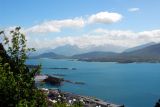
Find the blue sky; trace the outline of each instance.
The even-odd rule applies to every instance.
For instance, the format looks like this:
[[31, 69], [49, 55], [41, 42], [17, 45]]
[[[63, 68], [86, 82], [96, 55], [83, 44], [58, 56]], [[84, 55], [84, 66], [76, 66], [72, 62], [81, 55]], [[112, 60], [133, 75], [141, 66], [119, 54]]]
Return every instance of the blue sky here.
[[[5, 27], [17, 25], [20, 25], [24, 27], [29, 27], [39, 22], [46, 21], [44, 20], [61, 19], [72, 18], [87, 15], [93, 14], [101, 11], [105, 11], [116, 12], [121, 13], [124, 17], [123, 23], [114, 25], [113, 27], [108, 26], [109, 28], [128, 29], [132, 29], [137, 31], [142, 30], [149, 30], [159, 28], [160, 23], [159, 18], [160, 20], [160, 15], [157, 10], [160, 10], [160, 1], [158, 0], [78, 0], [27, 0], [0, 0], [1, 4], [0, 8], [1, 18], [1, 24], [0, 22], [1, 27]], [[133, 8], [135, 7], [140, 8], [139, 12], [133, 14], [127, 11], [129, 8]]]
[[[53, 39], [53, 42], [58, 41], [54, 39], [61, 38], [63, 42], [66, 37], [73, 37], [75, 42], [75, 37], [81, 39], [80, 37], [85, 35], [94, 36], [99, 34], [90, 34], [91, 33], [98, 29], [103, 33], [109, 32], [112, 33], [120, 30], [124, 32], [130, 31], [137, 34], [132, 34], [135, 35], [146, 31], [148, 32], [147, 37], [150, 32], [154, 30], [159, 30], [160, 28], [160, 16], [159, 12], [160, 8], [160, 0], [0, 0], [0, 28], [2, 29], [11, 27], [16, 26], [21, 26], [24, 30], [32, 28], [37, 25], [41, 25], [42, 29], [44, 28], [43, 23], [47, 22], [47, 24], [53, 21], [66, 21], [67, 18], [73, 20], [76, 18], [81, 18], [86, 22], [90, 16], [95, 15], [101, 12], [105, 12], [114, 13], [118, 14], [122, 16], [119, 20], [109, 23], [97, 22], [93, 24], [86, 24], [74, 29], [77, 25], [72, 26], [68, 25], [59, 27], [57, 28], [61, 31], [54, 32], [56, 31], [50, 31], [46, 30], [45, 33], [38, 32], [27, 33], [30, 35], [28, 38], [36, 41], [40, 41], [45, 39], [46, 41]], [[151, 39], [157, 38], [157, 31], [156, 32], [156, 36], [152, 34]], [[137, 43], [137, 45], [142, 43], [146, 40], [142, 40]], [[122, 45], [120, 41], [114, 44], [120, 43], [118, 45]], [[66, 42], [70, 42], [67, 38]], [[100, 34], [98, 36], [105, 36]], [[119, 34], [122, 35], [122, 39], [124, 34]], [[134, 11], [128, 11], [132, 9]], [[49, 43], [46, 47], [50, 45]], [[56, 43], [55, 45], [59, 46]], [[54, 25], [56, 24], [52, 24], [52, 26]], [[108, 43], [114, 42], [113, 41]], [[105, 34], [106, 35], [109, 33]]]

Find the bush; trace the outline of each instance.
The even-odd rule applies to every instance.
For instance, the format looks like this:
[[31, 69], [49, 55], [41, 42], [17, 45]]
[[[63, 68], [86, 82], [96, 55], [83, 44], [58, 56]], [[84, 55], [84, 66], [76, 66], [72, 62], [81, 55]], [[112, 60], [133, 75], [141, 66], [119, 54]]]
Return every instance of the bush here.
[[[47, 106], [46, 100], [46, 96], [39, 90], [35, 87], [35, 83], [34, 78], [35, 75], [40, 72], [40, 67], [35, 69], [28, 69], [28, 68], [25, 64], [27, 56], [27, 53], [35, 50], [32, 48], [27, 48], [26, 42], [25, 35], [20, 32], [20, 27], [16, 27], [13, 31], [11, 31], [9, 36], [6, 36], [5, 32], [4, 31], [0, 31], [1, 38], [4, 40], [3, 43], [0, 43], [0, 90], [0, 106], [3, 107], [9, 107], [7, 106], [14, 107], [43, 107]], [[3, 45], [5, 45], [5, 49], [4, 50]], [[7, 38], [10, 37], [12, 38]]]

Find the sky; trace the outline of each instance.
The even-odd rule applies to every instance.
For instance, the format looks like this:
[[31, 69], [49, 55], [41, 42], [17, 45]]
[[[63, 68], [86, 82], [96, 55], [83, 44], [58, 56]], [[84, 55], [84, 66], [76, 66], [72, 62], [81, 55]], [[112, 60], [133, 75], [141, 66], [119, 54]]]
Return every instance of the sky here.
[[160, 42], [160, 16], [159, 12], [160, 8], [160, 0], [0, 0], [0, 30], [5, 30], [7, 31], [14, 28], [16, 26], [21, 26], [23, 32], [25, 33], [30, 47], [34, 47], [38, 49], [45, 48], [54, 48], [68, 44], [72, 45], [76, 45], [82, 48], [93, 46], [98, 46], [110, 44], [110, 45], [119, 46], [126, 48], [132, 47], [150, 42]]

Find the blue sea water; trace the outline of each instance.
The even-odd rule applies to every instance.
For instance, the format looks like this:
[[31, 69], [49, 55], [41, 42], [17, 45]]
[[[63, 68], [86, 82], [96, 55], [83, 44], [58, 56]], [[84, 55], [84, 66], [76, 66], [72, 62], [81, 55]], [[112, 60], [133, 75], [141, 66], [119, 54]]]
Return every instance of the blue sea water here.
[[[160, 97], [160, 64], [158, 63], [139, 63], [121, 64], [117, 63], [101, 62], [91, 62], [73, 61], [65, 59], [61, 60], [51, 59], [29, 59], [31, 60], [27, 60], [27, 64], [42, 64], [43, 70], [42, 68], [42, 73], [45, 74], [65, 74], [64, 78], [67, 80], [82, 82], [85, 82], [85, 85], [79, 85], [67, 83], [64, 83], [61, 87], [57, 87], [64, 91], [68, 91], [73, 93], [100, 98], [106, 101], [111, 102], [117, 104], [123, 104], [127, 107], [154, 107], [154, 106], [156, 102]], [[61, 69], [44, 69], [47, 68], [53, 68], [55, 67], [59, 67], [76, 68], [76, 70], [70, 70], [72, 69], [67, 70]], [[50, 85], [46, 86], [51, 88], [54, 87]]]

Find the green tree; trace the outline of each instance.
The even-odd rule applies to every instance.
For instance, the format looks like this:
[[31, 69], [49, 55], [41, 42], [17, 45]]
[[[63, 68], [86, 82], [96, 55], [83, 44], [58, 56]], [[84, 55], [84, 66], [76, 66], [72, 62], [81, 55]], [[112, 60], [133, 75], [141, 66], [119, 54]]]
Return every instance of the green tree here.
[[[7, 34], [3, 31], [0, 31], [1, 38], [3, 39], [3, 43], [0, 43], [0, 106], [3, 107], [9, 107], [7, 106], [14, 107], [43, 107], [47, 106], [46, 100], [46, 96], [39, 90], [35, 87], [35, 83], [34, 78], [35, 75], [40, 72], [40, 65], [38, 68], [30, 69], [25, 65], [25, 64], [27, 57], [27, 53], [35, 50], [32, 48], [27, 48], [26, 42], [25, 35], [20, 32], [20, 27], [16, 27], [13, 31], [10, 32], [10, 35], [5, 35]], [[5, 50], [4, 48], [5, 46]]]

